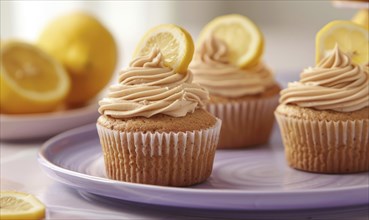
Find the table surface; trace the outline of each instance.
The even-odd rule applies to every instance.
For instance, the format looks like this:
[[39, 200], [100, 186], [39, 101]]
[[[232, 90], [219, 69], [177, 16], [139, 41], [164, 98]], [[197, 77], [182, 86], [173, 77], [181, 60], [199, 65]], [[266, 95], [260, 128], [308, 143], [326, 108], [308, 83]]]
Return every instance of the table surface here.
[[[46, 219], [157, 219], [287, 219], [336, 219], [369, 220], [369, 206], [365, 205], [349, 207], [344, 207], [325, 209], [303, 210], [263, 211], [233, 211], [196, 209], [168, 207], [154, 205], [142, 204], [106, 198], [78, 191], [53, 180], [44, 173], [37, 161], [37, 155], [41, 145], [48, 139], [42, 139], [38, 140], [30, 140], [7, 142], [0, 140], [0, 178], [0, 189], [21, 191], [33, 194], [43, 202], [47, 208]], [[284, 88], [287, 81], [285, 77], [277, 78]], [[288, 80], [294, 80], [290, 76]], [[0, 129], [6, 129], [2, 125]]]

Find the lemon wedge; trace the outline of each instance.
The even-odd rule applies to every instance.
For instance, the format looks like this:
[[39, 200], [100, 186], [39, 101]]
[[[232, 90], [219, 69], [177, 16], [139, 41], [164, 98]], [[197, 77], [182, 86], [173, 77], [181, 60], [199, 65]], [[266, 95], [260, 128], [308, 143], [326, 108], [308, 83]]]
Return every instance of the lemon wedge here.
[[18, 114], [25, 113], [35, 113], [51, 111], [58, 107], [63, 100], [68, 94], [70, 86], [70, 82], [67, 74], [60, 64], [44, 52], [32, 45], [27, 43], [16, 41], [7, 41], [1, 43], [1, 63], [0, 82], [1, 86], [0, 91], [0, 106], [1, 112]]
[[0, 213], [1, 219], [7, 220], [16, 219], [25, 219], [23, 220], [30, 219], [41, 219], [45, 217], [45, 207], [37, 198], [32, 195], [20, 192], [8, 191], [2, 191], [0, 194]]
[[351, 21], [346, 21], [336, 20], [338, 21], [333, 21], [324, 26], [316, 35], [316, 62], [319, 63], [319, 61], [331, 53], [337, 43], [338, 47], [339, 45], [340, 50], [351, 56], [353, 62], [359, 65], [363, 65], [369, 63], [369, 33], [367, 29]]
[[245, 67], [250, 67], [256, 65], [259, 61], [263, 53], [264, 43], [264, 39], [262, 34], [257, 25], [253, 23], [250, 19], [244, 16], [236, 14], [231, 14], [218, 17], [209, 22], [203, 29], [200, 34], [198, 42], [198, 46], [211, 35], [223, 41], [227, 44], [229, 51], [229, 58], [231, 63], [242, 68]]
[[179, 73], [185, 74], [192, 59], [194, 51], [194, 44], [191, 35], [184, 29], [176, 25], [172, 24], [164, 24], [155, 27], [149, 30], [142, 38], [137, 46], [133, 56], [135, 58], [139, 56], [143, 56], [147, 55], [151, 52], [153, 48], [158, 48], [163, 55], [164, 59], [164, 65], [170, 67], [174, 70]]

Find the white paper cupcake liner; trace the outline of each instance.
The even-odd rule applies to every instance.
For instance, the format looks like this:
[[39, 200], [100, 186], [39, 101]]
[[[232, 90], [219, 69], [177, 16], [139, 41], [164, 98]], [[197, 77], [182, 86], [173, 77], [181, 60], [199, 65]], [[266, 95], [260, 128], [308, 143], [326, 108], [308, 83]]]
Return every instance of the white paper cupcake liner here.
[[278, 104], [279, 95], [272, 96], [274, 97], [262, 98], [253, 100], [236, 102], [208, 104], [205, 108], [213, 115], [222, 120], [222, 125], [218, 147], [218, 149], [235, 148], [240, 148], [267, 143], [271, 133], [274, 121], [274, 111]]
[[128, 182], [170, 186], [186, 186], [191, 185], [205, 181], [209, 177], [211, 173], [221, 125], [221, 121], [218, 118], [215, 126], [205, 130], [182, 132], [175, 133], [171, 132], [166, 133], [160, 132], [151, 133], [135, 132], [125, 132], [109, 129], [97, 124], [97, 128], [103, 150], [105, 163], [106, 173], [109, 178]]
[[290, 166], [298, 169], [312, 172], [327, 173], [352, 173], [356, 172], [369, 171], [369, 119], [362, 120], [332, 121], [326, 121], [308, 120], [289, 117], [276, 113], [276, 117], [280, 128], [285, 149], [286, 158]]

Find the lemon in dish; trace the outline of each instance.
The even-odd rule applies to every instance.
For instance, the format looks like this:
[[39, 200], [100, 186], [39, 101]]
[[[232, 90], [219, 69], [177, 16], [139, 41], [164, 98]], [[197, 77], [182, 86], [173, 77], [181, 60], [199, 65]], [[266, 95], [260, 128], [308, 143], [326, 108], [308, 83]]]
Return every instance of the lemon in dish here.
[[14, 114], [37, 113], [53, 111], [62, 103], [68, 94], [70, 89], [70, 81], [68, 75], [61, 65], [54, 59], [33, 45], [24, 42], [16, 41], [5, 41], [1, 43], [1, 68], [0, 81], [1, 85], [0, 90], [0, 108], [2, 113]]

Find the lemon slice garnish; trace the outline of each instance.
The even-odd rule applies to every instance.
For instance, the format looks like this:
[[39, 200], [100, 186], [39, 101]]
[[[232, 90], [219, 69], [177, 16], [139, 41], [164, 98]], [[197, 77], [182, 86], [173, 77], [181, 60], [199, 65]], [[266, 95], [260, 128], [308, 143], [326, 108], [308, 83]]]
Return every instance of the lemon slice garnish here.
[[7, 113], [34, 113], [52, 111], [60, 104], [69, 92], [70, 82], [67, 74], [60, 64], [44, 52], [32, 45], [27, 43], [15, 41], [1, 42], [1, 68], [0, 81], [1, 85], [0, 92], [0, 107], [2, 112]]
[[227, 44], [229, 52], [229, 58], [231, 63], [240, 67], [249, 67], [253, 66], [258, 63], [263, 53], [264, 43], [264, 39], [262, 34], [258, 27], [254, 24], [251, 20], [244, 16], [236, 14], [232, 14], [215, 18], [204, 27], [200, 34], [198, 45], [199, 45], [211, 35], [223, 41]]
[[336, 20], [338, 21], [333, 21], [324, 26], [317, 34], [316, 39], [316, 62], [319, 63], [319, 61], [330, 54], [337, 44], [341, 51], [351, 56], [353, 62], [359, 65], [367, 64], [369, 61], [369, 33], [367, 29], [351, 21], [346, 21]]
[[356, 13], [352, 19], [352, 21], [364, 27], [369, 30], [369, 9], [362, 9]]
[[0, 194], [0, 213], [1, 219], [25, 219], [23, 220], [30, 219], [41, 219], [45, 217], [45, 207], [37, 198], [32, 195], [24, 193], [11, 191], [2, 191]]
[[133, 57], [143, 56], [147, 55], [155, 48], [159, 49], [163, 55], [164, 59], [164, 65], [170, 67], [177, 72], [185, 74], [187, 72], [188, 66], [192, 59], [194, 51], [194, 44], [191, 35], [187, 31], [180, 27], [176, 25], [170, 24], [164, 24], [155, 27], [149, 30], [140, 41], [135, 50]]

